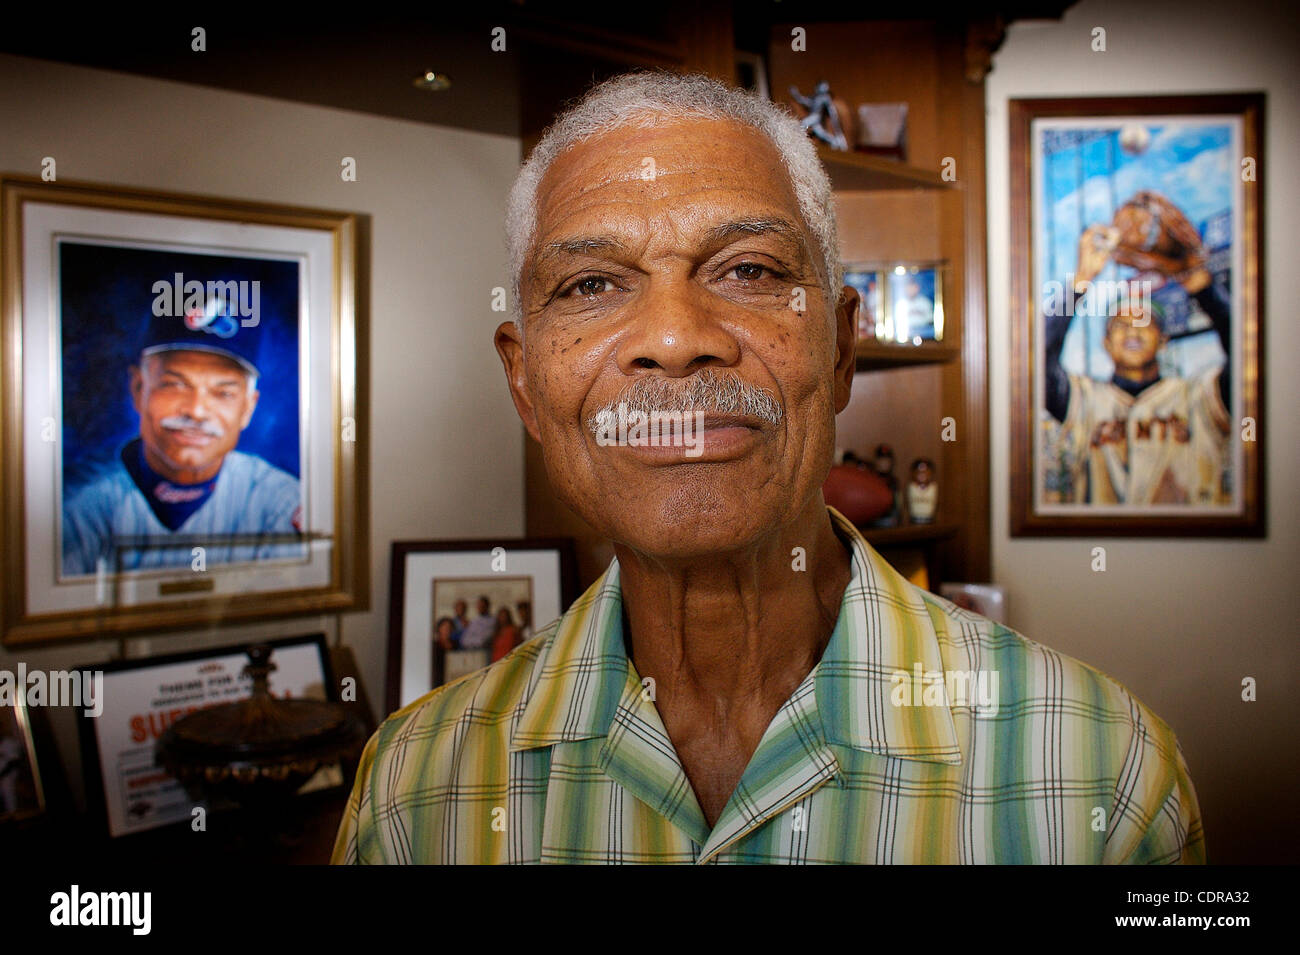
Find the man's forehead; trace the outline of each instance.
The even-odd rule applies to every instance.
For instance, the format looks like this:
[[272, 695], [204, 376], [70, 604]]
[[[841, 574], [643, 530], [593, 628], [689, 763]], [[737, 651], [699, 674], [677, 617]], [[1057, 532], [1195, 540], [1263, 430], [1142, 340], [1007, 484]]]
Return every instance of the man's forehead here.
[[225, 356], [198, 350], [174, 349], [147, 355], [146, 364], [160, 373], [192, 374], [197, 373], [217, 374], [240, 380], [248, 376], [246, 371], [234, 360]]
[[599, 236], [610, 231], [598, 227], [609, 204], [634, 203], [672, 217], [672, 227], [705, 233], [731, 220], [765, 218], [800, 223], [798, 203], [779, 152], [758, 130], [730, 120], [665, 118], [648, 128], [624, 127], [601, 133], [565, 151], [551, 166], [538, 188], [538, 251], [559, 232]]

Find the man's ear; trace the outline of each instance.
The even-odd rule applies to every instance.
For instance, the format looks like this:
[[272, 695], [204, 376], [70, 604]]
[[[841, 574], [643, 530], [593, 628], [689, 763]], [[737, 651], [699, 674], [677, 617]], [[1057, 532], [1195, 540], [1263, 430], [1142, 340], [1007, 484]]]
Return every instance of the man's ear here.
[[142, 404], [143, 400], [143, 374], [140, 366], [134, 365], [130, 367], [129, 386], [132, 402], [137, 414], [143, 416]]
[[240, 426], [241, 432], [247, 428], [250, 423], [260, 397], [260, 390], [255, 390], [248, 396], [248, 406], [242, 418]]
[[835, 362], [835, 405], [836, 413], [842, 412], [849, 402], [854, 375], [856, 371], [856, 354], [859, 310], [861, 306], [860, 295], [856, 289], [846, 285], [843, 289], [842, 298], [835, 310], [836, 355]]
[[494, 338], [494, 344], [502, 361], [511, 395], [517, 411], [526, 429], [532, 438], [540, 443], [539, 429], [525, 371], [523, 342], [514, 322], [504, 322], [497, 328]]

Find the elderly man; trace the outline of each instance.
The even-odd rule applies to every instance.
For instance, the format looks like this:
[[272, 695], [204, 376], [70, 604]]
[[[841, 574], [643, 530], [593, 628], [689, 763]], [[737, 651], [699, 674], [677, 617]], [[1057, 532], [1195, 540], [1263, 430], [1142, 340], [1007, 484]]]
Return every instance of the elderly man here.
[[[1198, 861], [1203, 845], [1196, 799], [1172, 731], [1121, 687], [1101, 674], [908, 584], [820, 495], [833, 456], [836, 413], [847, 405], [854, 372], [856, 296], [841, 286], [829, 183], [797, 121], [764, 102], [704, 78], [649, 74], [617, 78], [596, 88], [547, 132], [518, 176], [508, 218], [521, 318], [497, 329], [496, 342], [517, 409], [562, 499], [612, 540], [617, 557], [598, 581], [556, 621], [497, 664], [438, 690], [392, 715], [369, 742], [336, 843], [334, 861], [358, 863], [1143, 862]], [[702, 421], [701, 453], [689, 456], [683, 442], [598, 442], [596, 420], [617, 404]]]
[[130, 369], [130, 392], [140, 423], [139, 436], [121, 448], [118, 465], [70, 497], [63, 510], [63, 574], [91, 574], [103, 560], [110, 571], [192, 565], [192, 546], [203, 545], [206, 564], [303, 556], [302, 545], [274, 541], [276, 536], [301, 532], [301, 499], [297, 479], [259, 457], [234, 450], [242, 432], [250, 423], [259, 399], [250, 330], [230, 322], [218, 337], [200, 315], [154, 318], [138, 364]]

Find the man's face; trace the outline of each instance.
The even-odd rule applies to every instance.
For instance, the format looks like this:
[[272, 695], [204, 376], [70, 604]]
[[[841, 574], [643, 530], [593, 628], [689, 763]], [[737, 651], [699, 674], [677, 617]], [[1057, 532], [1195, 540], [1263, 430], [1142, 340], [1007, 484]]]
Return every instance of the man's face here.
[[467, 603], [463, 600], [457, 600], [454, 604], [454, 612], [457, 617], [463, 617], [467, 610]]
[[[1141, 369], [1151, 364], [1165, 341], [1155, 321], [1150, 316], [1136, 315], [1126, 312], [1122, 312], [1109, 322], [1103, 346], [1118, 368]], [[1146, 322], [1135, 326], [1134, 322]]]
[[[853, 372], [857, 297], [850, 288], [838, 310], [827, 298], [815, 241], [804, 224], [778, 153], [758, 132], [731, 122], [670, 120], [648, 129], [615, 129], [564, 152], [539, 185], [537, 233], [520, 278], [527, 347], [522, 357], [513, 324], [502, 324], [496, 337], [517, 407], [531, 435], [540, 441], [551, 480], [561, 498], [609, 538], [651, 554], [688, 556], [742, 547], [766, 531], [790, 523], [819, 491], [833, 456], [835, 414], [847, 404]], [[700, 455], [687, 457], [686, 448], [601, 445], [586, 422], [639, 379], [659, 379], [675, 392], [703, 371], [767, 391], [781, 409], [780, 421], [706, 415]]]
[[186, 484], [206, 480], [217, 472], [225, 455], [234, 449], [256, 406], [258, 393], [249, 394], [247, 375], [239, 365], [225, 357], [201, 351], [170, 351], [148, 356], [139, 368], [132, 368], [131, 387], [133, 401], [140, 418], [140, 431], [149, 464], [166, 477]]
[[480, 597], [477, 603], [477, 609], [480, 616], [489, 614], [490, 606], [489, 601], [485, 598]]

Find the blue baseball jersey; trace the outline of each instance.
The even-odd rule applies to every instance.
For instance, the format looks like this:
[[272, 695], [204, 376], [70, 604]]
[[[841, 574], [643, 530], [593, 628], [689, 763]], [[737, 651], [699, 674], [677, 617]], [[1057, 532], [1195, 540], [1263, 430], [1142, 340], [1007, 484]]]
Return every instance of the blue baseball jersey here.
[[173, 532], [161, 523], [124, 465], [118, 462], [109, 473], [76, 492], [64, 505], [62, 535], [63, 575], [94, 574], [100, 557], [107, 559], [109, 570], [137, 570], [191, 566], [193, 546], [203, 546], [207, 564], [247, 562], [259, 560], [305, 558], [306, 543], [257, 541], [256, 536], [300, 533], [301, 495], [297, 479], [255, 455], [232, 451], [226, 455], [209, 498]]

